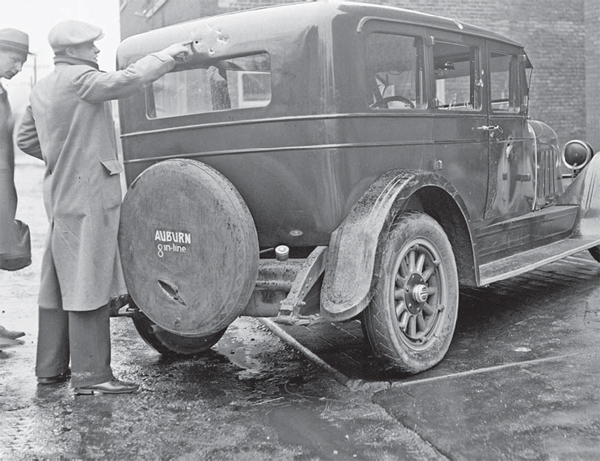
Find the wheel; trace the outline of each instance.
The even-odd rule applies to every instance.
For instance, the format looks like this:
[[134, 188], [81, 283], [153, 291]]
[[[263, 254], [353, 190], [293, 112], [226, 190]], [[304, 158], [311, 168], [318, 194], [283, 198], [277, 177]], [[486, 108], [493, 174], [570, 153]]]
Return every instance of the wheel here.
[[186, 337], [175, 334], [162, 329], [141, 312], [137, 312], [132, 318], [135, 328], [146, 343], [164, 356], [189, 356], [201, 354], [208, 351], [212, 346], [218, 342], [225, 332], [226, 328], [214, 334], [202, 337]]
[[404, 103], [408, 107], [414, 109], [415, 107], [414, 103], [409, 99], [405, 97], [398, 95], [386, 97], [372, 104], [371, 107], [376, 108], [380, 107], [384, 108], [388, 108], [388, 102], [398, 101]]
[[448, 349], [453, 335], [457, 318], [459, 286], [456, 264], [451, 245], [441, 226], [429, 215], [412, 211], [399, 216], [382, 245], [382, 255], [373, 300], [363, 314], [365, 333], [376, 356], [382, 361], [386, 368], [412, 374], [431, 368], [442, 360]]
[[598, 246], [590, 248], [588, 250], [591, 256], [598, 262], [600, 262], [600, 247]]
[[129, 188], [122, 205], [119, 233], [119, 247], [126, 285], [131, 297], [149, 319], [174, 335], [186, 337], [209, 337], [222, 331], [242, 313], [253, 292], [258, 272], [259, 251], [257, 233], [251, 213], [242, 197], [230, 181], [215, 169], [198, 161], [186, 159], [171, 159], [152, 165], [139, 175]]

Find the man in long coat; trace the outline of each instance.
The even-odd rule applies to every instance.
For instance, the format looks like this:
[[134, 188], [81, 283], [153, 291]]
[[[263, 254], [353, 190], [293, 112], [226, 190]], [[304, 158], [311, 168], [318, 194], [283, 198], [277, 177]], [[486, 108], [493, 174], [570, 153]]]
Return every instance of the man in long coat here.
[[175, 66], [175, 58], [189, 54], [191, 49], [183, 44], [176, 44], [141, 59], [124, 70], [111, 72], [100, 72], [96, 61], [99, 51], [94, 42], [104, 36], [101, 29], [80, 21], [71, 20], [58, 23], [49, 33], [49, 42], [55, 53], [55, 71], [35, 85], [17, 136], [17, 144], [25, 152], [44, 160], [46, 168], [43, 184], [44, 202], [50, 225], [44, 250], [39, 298], [39, 330], [36, 369], [39, 384], [51, 384], [68, 378], [69, 354], [71, 358], [71, 384], [77, 394], [134, 392], [138, 386], [114, 379], [110, 365], [109, 301], [126, 293], [118, 252], [117, 241], [120, 206], [122, 198], [119, 175], [122, 169], [118, 160], [113, 120], [109, 101], [129, 96], [146, 84], [160, 77]]
[[[14, 161], [13, 132], [14, 122], [8, 96], [4, 88], [0, 83], [0, 269], [9, 270], [17, 270], [27, 266], [31, 263], [29, 244], [29, 235], [27, 226], [15, 219], [17, 204], [17, 196], [14, 181]], [[0, 29], [0, 78], [11, 79], [20, 72], [29, 52], [29, 38], [27, 34], [19, 30], [11, 28]], [[21, 332], [8, 330], [0, 325], [0, 348], [20, 344], [15, 339], [25, 334]]]

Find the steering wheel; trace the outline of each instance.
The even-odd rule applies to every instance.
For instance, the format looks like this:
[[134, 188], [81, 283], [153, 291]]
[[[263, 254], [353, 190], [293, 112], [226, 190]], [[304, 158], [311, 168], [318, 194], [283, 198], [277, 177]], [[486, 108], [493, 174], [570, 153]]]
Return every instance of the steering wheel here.
[[405, 97], [398, 95], [393, 96], [385, 97], [378, 101], [377, 101], [370, 106], [373, 108], [388, 108], [388, 103], [394, 101], [399, 101], [405, 104], [410, 108], [414, 110], [415, 106], [414, 103], [409, 99]]

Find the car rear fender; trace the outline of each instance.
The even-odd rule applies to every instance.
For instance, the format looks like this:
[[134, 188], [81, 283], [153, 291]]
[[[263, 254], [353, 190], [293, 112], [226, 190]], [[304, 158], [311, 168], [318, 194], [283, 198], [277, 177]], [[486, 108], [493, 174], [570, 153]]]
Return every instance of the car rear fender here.
[[376, 281], [373, 274], [380, 256], [378, 252], [380, 241], [385, 238], [397, 215], [405, 210], [415, 209], [425, 212], [441, 223], [453, 247], [461, 283], [475, 286], [478, 275], [471, 235], [467, 222], [464, 202], [454, 187], [443, 178], [430, 172], [407, 170], [392, 170], [380, 176], [361, 197], [339, 227], [332, 233], [321, 293], [321, 315], [328, 320], [338, 321], [347, 320], [355, 316], [367, 307], [372, 297], [372, 289]]

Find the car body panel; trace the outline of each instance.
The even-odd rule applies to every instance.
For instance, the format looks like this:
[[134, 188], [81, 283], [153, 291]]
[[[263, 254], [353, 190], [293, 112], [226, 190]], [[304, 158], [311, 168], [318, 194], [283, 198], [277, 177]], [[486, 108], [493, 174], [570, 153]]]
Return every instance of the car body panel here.
[[121, 69], [141, 57], [176, 42], [190, 42], [195, 53], [145, 91], [119, 103], [126, 180], [129, 185], [150, 165], [171, 158], [193, 159], [213, 167], [231, 181], [248, 206], [255, 223], [262, 252], [281, 244], [305, 256], [316, 247], [329, 246], [321, 300], [323, 313], [334, 320], [345, 320], [362, 312], [372, 296], [373, 273], [382, 239], [399, 212], [418, 209], [440, 222], [453, 247], [461, 284], [478, 285], [505, 278], [543, 261], [595, 245], [595, 236], [562, 249], [555, 245], [572, 237], [582, 218], [576, 193], [563, 197], [558, 141], [553, 130], [544, 123], [528, 120], [528, 84], [525, 73], [531, 66], [522, 45], [499, 35], [455, 20], [395, 8], [359, 3], [315, 2], [256, 9], [200, 19], [126, 38], [118, 50], [118, 64]]

